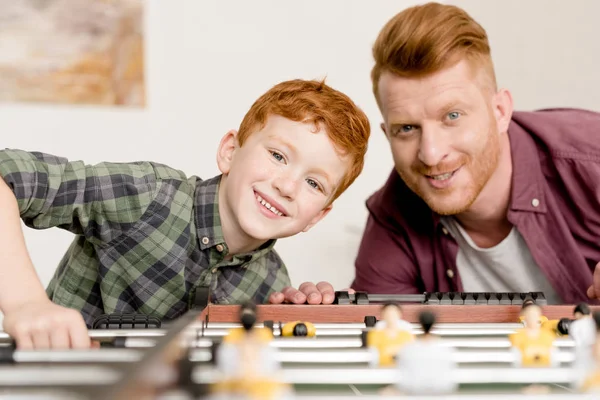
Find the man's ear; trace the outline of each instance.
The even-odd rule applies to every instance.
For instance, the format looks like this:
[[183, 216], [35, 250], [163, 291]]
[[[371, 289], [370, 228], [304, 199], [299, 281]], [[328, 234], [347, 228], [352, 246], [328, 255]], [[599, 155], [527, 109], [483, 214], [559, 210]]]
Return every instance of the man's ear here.
[[235, 130], [229, 130], [223, 137], [220, 142], [217, 153], [217, 163], [218, 167], [222, 174], [228, 174], [231, 168], [231, 166], [234, 156], [235, 151], [238, 147], [237, 134], [238, 132]]
[[512, 116], [513, 110], [513, 101], [511, 93], [505, 89], [500, 89], [494, 96], [494, 100], [492, 105], [494, 114], [496, 120], [498, 132], [503, 133], [507, 132], [509, 127]]
[[384, 122], [383, 121], [380, 125], [380, 127], [387, 139], [387, 134], [386, 127]]
[[303, 232], [307, 232], [322, 219], [330, 212], [333, 206], [331, 203], [330, 205], [325, 208], [318, 213], [309, 223], [302, 231]]

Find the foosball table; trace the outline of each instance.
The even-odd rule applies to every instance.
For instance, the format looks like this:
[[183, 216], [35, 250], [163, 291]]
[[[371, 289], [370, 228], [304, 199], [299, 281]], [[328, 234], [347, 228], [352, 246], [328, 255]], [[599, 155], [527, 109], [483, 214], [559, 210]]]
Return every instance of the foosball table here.
[[[540, 399], [598, 399], [598, 392], [584, 393], [580, 385], [598, 366], [594, 363], [591, 346], [577, 346], [568, 330], [574, 320], [574, 305], [547, 305], [542, 293], [426, 293], [422, 295], [383, 295], [337, 292], [334, 305], [257, 305], [249, 328], [239, 305], [209, 305], [190, 311], [177, 320], [161, 323], [145, 316], [107, 315], [102, 324], [89, 331], [91, 338], [101, 344], [100, 348], [85, 350], [17, 350], [8, 335], [0, 331], [0, 398], [55, 399], [213, 399], [270, 398], [262, 393], [260, 378], [243, 394], [228, 395], [218, 389], [229, 369], [239, 367], [239, 361], [219, 363], [219, 358], [231, 353], [237, 342], [230, 338], [252, 330], [269, 333], [265, 340], [270, 362], [261, 358], [264, 353], [256, 350], [250, 372], [270, 371], [269, 379], [286, 388], [285, 394], [274, 398], [407, 398], [419, 399], [440, 398], [426, 389], [443, 380], [451, 383], [451, 390], [444, 393], [445, 398], [525, 399], [533, 395]], [[435, 353], [419, 353], [418, 364], [402, 371], [402, 353], [393, 356], [389, 365], [383, 365], [380, 351], [369, 339], [390, 314], [384, 308], [390, 305], [399, 306], [402, 320], [414, 343], [425, 343], [425, 335], [434, 337], [437, 348], [450, 350], [450, 369], [441, 369]], [[523, 311], [530, 304], [538, 307], [552, 336], [552, 365], [523, 365], [509, 337], [524, 328]], [[406, 392], [399, 383], [409, 380], [426, 382], [422, 392]], [[423, 315], [435, 315], [435, 323], [431, 329], [423, 326]], [[600, 307], [590, 306], [592, 312], [600, 311]]]

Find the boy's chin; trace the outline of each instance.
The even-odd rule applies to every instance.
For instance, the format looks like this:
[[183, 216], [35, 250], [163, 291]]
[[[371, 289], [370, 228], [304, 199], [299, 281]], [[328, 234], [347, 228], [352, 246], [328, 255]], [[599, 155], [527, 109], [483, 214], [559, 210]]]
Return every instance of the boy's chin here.
[[296, 235], [301, 232], [298, 230], [293, 230], [287, 229], [283, 230], [279, 229], [272, 229], [275, 227], [269, 226], [265, 226], [269, 224], [262, 224], [254, 222], [248, 221], [243, 221], [240, 226], [246, 235], [251, 238], [258, 241], [267, 241], [273, 239], [280, 239]]

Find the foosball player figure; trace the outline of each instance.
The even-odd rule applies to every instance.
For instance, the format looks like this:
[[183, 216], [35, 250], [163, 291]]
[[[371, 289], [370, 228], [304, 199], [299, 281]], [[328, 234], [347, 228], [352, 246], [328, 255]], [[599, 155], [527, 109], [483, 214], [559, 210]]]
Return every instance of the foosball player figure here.
[[[574, 310], [574, 319], [569, 326], [569, 335], [578, 347], [588, 347], [593, 345], [596, 340], [596, 328], [589, 305], [585, 303], [579, 303]], [[584, 351], [589, 352], [589, 348]]]
[[517, 365], [528, 367], [534, 367], [553, 366], [558, 364], [558, 360], [555, 354], [554, 341], [556, 336], [551, 330], [542, 328], [540, 324], [541, 316], [541, 309], [537, 304], [531, 303], [522, 305], [521, 316], [525, 326], [509, 336], [509, 339], [516, 358]]
[[216, 358], [216, 364], [222, 378], [211, 387], [211, 394], [208, 398], [212, 400], [233, 398], [238, 399], [259, 400], [292, 399], [292, 388], [276, 378], [279, 372], [279, 364], [276, 359], [276, 349], [271, 346], [272, 334], [271, 330], [267, 328], [258, 328], [254, 326], [256, 322], [256, 307], [254, 303], [243, 303], [240, 309], [240, 321], [243, 327], [231, 329], [218, 348]]
[[[550, 320], [547, 317], [540, 314], [540, 318], [538, 322], [542, 329], [548, 330], [558, 337], [563, 336], [568, 334], [569, 324], [570, 326], [571, 320], [568, 318], [564, 318], [560, 319]], [[532, 300], [528, 300], [523, 303], [523, 308], [531, 304], [537, 304]], [[524, 323], [524, 318], [522, 315], [518, 318], [521, 323]]]
[[397, 389], [404, 394], [423, 395], [449, 394], [455, 391], [458, 386], [454, 376], [457, 367], [453, 355], [452, 348], [445, 345], [437, 336], [432, 334], [431, 331], [436, 321], [435, 315], [428, 311], [422, 311], [419, 316], [419, 322], [424, 333], [418, 336], [414, 342], [409, 343], [400, 350], [397, 359], [397, 366], [400, 377], [396, 385]]
[[288, 337], [315, 337], [316, 333], [316, 328], [312, 323], [308, 322], [295, 321], [284, 324], [281, 330], [281, 336]]
[[380, 314], [382, 320], [380, 326], [368, 331], [366, 337], [366, 345], [374, 354], [373, 361], [375, 365], [385, 367], [394, 366], [396, 356], [401, 348], [408, 343], [414, 341], [414, 336], [412, 332], [406, 330], [402, 322], [408, 323], [402, 320], [402, 313], [400, 308], [397, 304], [389, 303], [382, 306]]
[[591, 319], [594, 323], [596, 332], [594, 343], [591, 347], [591, 354], [592, 362], [584, 380], [581, 388], [583, 392], [587, 393], [600, 394], [600, 312], [595, 312]]

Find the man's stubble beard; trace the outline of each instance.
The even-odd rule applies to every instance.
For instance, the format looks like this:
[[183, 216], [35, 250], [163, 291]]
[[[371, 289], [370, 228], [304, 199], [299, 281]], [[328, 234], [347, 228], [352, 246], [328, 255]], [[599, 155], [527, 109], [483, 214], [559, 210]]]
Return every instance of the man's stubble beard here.
[[[464, 155], [455, 163], [428, 168], [422, 164], [412, 167], [411, 171], [407, 174], [397, 168], [397, 172], [409, 188], [416, 194], [437, 214], [446, 216], [459, 214], [468, 210], [476, 200], [497, 167], [500, 156], [500, 136], [495, 127], [490, 128], [487, 141], [481, 152], [474, 158]], [[424, 190], [419, 186], [428, 185], [424, 180], [424, 174], [431, 174], [432, 170], [441, 172], [454, 170], [462, 165], [460, 173], [470, 173], [471, 181], [465, 189], [453, 187], [445, 189], [434, 189], [430, 187]], [[455, 204], [447, 204], [449, 197], [454, 197], [459, 189], [463, 192], [460, 202], [454, 201]]]

